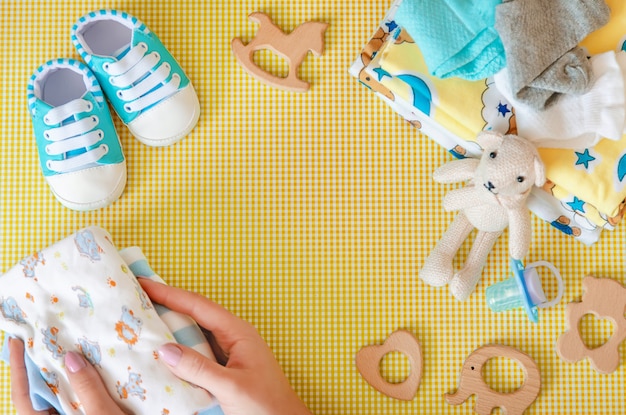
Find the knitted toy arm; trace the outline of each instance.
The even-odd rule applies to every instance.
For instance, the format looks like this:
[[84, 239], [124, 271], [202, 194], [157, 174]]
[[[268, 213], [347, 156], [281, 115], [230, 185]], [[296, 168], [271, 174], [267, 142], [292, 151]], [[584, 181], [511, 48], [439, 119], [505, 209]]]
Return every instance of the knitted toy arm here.
[[528, 253], [530, 245], [532, 229], [529, 212], [525, 205], [509, 211], [509, 248], [510, 256], [518, 260], [522, 260]]
[[449, 162], [436, 169], [433, 173], [433, 180], [440, 183], [452, 183], [469, 180], [474, 176], [474, 172], [479, 164], [479, 159], [473, 158], [464, 158], [466, 159], [454, 160]]
[[452, 190], [445, 195], [443, 201], [443, 206], [445, 211], [453, 211], [462, 210], [469, 207], [483, 205], [485, 204], [485, 195], [481, 195], [476, 189], [474, 185], [472, 184], [458, 189]]

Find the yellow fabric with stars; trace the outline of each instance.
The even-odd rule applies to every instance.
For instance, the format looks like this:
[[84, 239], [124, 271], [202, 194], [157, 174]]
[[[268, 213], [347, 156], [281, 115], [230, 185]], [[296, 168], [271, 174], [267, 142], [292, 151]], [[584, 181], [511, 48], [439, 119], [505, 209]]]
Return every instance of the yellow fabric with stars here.
[[[502, 108], [502, 96], [495, 90], [495, 85], [492, 80], [469, 81], [455, 77], [443, 80], [429, 74], [419, 47], [404, 30], [399, 34], [392, 34], [367, 66], [375, 68], [377, 85], [371, 87], [379, 91], [385, 88], [397, 95], [400, 101], [420, 110], [448, 132], [458, 138], [463, 145], [474, 147], [476, 132], [485, 129], [493, 129], [503, 133], [516, 131], [516, 122], [513, 112], [506, 107]], [[560, 194], [576, 195], [580, 203], [569, 203], [574, 211], [583, 215], [597, 226], [613, 225], [621, 219], [620, 215], [626, 195], [626, 155], [625, 151], [626, 135], [620, 140], [602, 140], [592, 148], [578, 151], [567, 149], [553, 149], [541, 148], [540, 153], [545, 164], [547, 177], [554, 187], [549, 188], [553, 195]], [[622, 22], [626, 17], [626, 8], [611, 1], [612, 10], [610, 24], [597, 30], [589, 39], [582, 43], [586, 49], [598, 53], [622, 49], [626, 37], [626, 31], [614, 22]], [[396, 101], [391, 105], [402, 105]], [[425, 100], [431, 101], [425, 106]]]
[[[522, 309], [495, 314], [485, 306], [485, 288], [509, 276], [507, 232], [496, 244], [474, 295], [460, 304], [444, 289], [429, 288], [416, 278], [417, 270], [454, 215], [442, 211], [441, 200], [450, 187], [433, 183], [430, 173], [452, 157], [433, 141], [423, 136], [348, 73], [348, 68], [381, 21], [391, 3], [355, 1], [155, 1], [1, 1], [0, 106], [0, 272], [4, 272], [22, 258], [92, 223], [110, 231], [118, 247], [140, 246], [155, 270], [170, 284], [203, 293], [255, 325], [271, 347], [297, 393], [315, 414], [472, 414], [472, 402], [450, 407], [442, 396], [456, 388], [464, 359], [475, 349], [487, 343], [507, 344], [528, 353], [538, 364], [543, 376], [541, 394], [526, 414], [625, 413], [626, 366], [622, 347], [622, 365], [609, 376], [594, 372], [587, 361], [565, 364], [555, 353], [556, 339], [565, 330], [564, 305], [581, 297], [581, 278], [590, 273], [624, 282], [625, 231], [622, 224], [589, 248], [534, 217], [531, 251], [526, 261], [548, 260], [564, 275], [566, 289], [562, 303], [540, 312], [540, 324], [531, 324]], [[70, 27], [83, 13], [102, 8], [120, 8], [138, 17], [158, 35], [186, 71], [198, 92], [202, 108], [200, 123], [190, 135], [172, 147], [154, 149], [140, 144], [114, 116], [128, 164], [128, 183], [122, 198], [107, 208], [87, 213], [72, 212], [57, 203], [41, 176], [26, 100], [26, 81], [40, 64], [57, 57], [78, 57], [69, 38]], [[257, 9], [266, 12], [287, 32], [309, 19], [329, 23], [324, 56], [307, 56], [299, 75], [312, 84], [309, 92], [299, 95], [263, 85], [243, 71], [230, 51], [231, 38], [240, 37], [247, 43], [258, 29], [246, 16]], [[381, 343], [396, 329], [409, 329], [420, 341], [424, 358], [423, 375], [415, 399], [407, 402], [391, 399], [373, 390], [358, 373], [353, 360], [360, 347]], [[493, 359], [484, 374], [490, 384], [500, 390], [511, 391], [524, 381], [520, 367], [508, 360]], [[388, 380], [398, 382], [409, 374], [406, 359], [392, 353], [383, 360], [382, 373]], [[610, 325], [585, 320], [581, 326], [588, 343], [598, 346], [611, 333]], [[0, 365], [0, 414], [16, 413], [10, 400], [8, 366]], [[287, 69], [282, 61], [263, 51], [256, 61], [283, 76]], [[556, 292], [556, 284], [546, 278], [545, 288], [549, 296]], [[465, 243], [459, 256], [466, 257], [470, 245]]]

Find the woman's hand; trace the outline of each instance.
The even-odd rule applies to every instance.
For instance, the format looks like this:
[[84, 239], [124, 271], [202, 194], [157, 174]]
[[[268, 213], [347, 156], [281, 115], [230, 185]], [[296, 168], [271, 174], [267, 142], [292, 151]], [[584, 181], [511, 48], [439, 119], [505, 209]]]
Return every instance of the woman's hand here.
[[[65, 356], [65, 365], [69, 381], [83, 407], [85, 413], [91, 415], [124, 415], [123, 411], [119, 408], [108, 393], [98, 373], [80, 354], [73, 352], [67, 352]], [[48, 415], [57, 414], [55, 410], [36, 411], [33, 407], [29, 394], [29, 387], [24, 357], [24, 344], [20, 339], [11, 338], [9, 342], [11, 383], [11, 391], [13, 404], [20, 415]]]
[[[152, 300], [173, 310], [191, 316], [203, 327], [211, 332], [227, 359], [225, 367], [209, 359], [190, 348], [172, 343], [163, 345], [159, 350], [161, 358], [174, 374], [187, 381], [202, 387], [214, 395], [226, 415], [312, 415], [293, 390], [268, 346], [254, 327], [215, 303], [200, 295], [141, 278], [140, 283]], [[84, 412], [89, 415], [123, 415], [124, 413], [109, 395], [97, 371], [79, 353], [67, 352], [65, 356], [65, 366], [70, 383], [81, 403]], [[24, 360], [24, 345], [21, 340], [11, 339], [9, 343], [10, 355], [12, 400], [20, 415], [53, 415], [56, 411], [35, 411], [30, 400], [28, 382]]]
[[26, 367], [24, 359], [24, 343], [20, 340], [10, 337], [9, 341], [11, 385], [11, 395], [13, 404], [20, 415], [50, 415], [57, 412], [48, 410], [40, 411], [36, 411], [33, 407], [31, 402]]
[[310, 415], [311, 413], [293, 390], [268, 346], [253, 326], [201, 295], [141, 278], [140, 283], [152, 301], [178, 312], [191, 316], [198, 324], [212, 333], [219, 346], [229, 358], [225, 366], [210, 360], [192, 349], [178, 344], [165, 344], [158, 350], [162, 359], [174, 374], [187, 381], [206, 389], [216, 397], [226, 415]]

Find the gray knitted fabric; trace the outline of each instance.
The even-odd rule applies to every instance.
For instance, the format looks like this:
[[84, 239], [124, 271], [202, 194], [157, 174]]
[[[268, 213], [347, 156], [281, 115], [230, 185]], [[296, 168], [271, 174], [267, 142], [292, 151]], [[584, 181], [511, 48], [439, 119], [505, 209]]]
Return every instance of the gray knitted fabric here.
[[589, 86], [591, 66], [583, 50], [577, 46], [589, 33], [605, 25], [610, 18], [610, 11], [604, 0], [504, 0], [496, 9], [496, 18], [495, 27], [499, 34], [504, 45], [511, 89], [517, 99], [536, 109], [544, 109], [556, 100], [560, 94], [580, 94], [586, 92]]

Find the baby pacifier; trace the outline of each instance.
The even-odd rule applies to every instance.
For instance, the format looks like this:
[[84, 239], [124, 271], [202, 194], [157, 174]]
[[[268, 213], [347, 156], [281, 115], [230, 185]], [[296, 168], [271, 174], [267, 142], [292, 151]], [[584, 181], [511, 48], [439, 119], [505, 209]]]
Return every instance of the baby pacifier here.
[[[524, 308], [530, 320], [534, 323], [538, 323], [538, 309], [551, 307], [558, 303], [562, 298], [564, 291], [564, 286], [562, 278], [557, 268], [552, 264], [546, 261], [539, 261], [532, 263], [525, 267], [521, 261], [511, 258], [511, 269], [513, 273], [513, 277], [487, 287], [485, 292], [487, 304], [493, 312], [500, 312], [522, 307]], [[557, 295], [552, 300], [548, 301], [542, 286], [541, 279], [536, 269], [541, 266], [548, 268], [557, 281]]]

